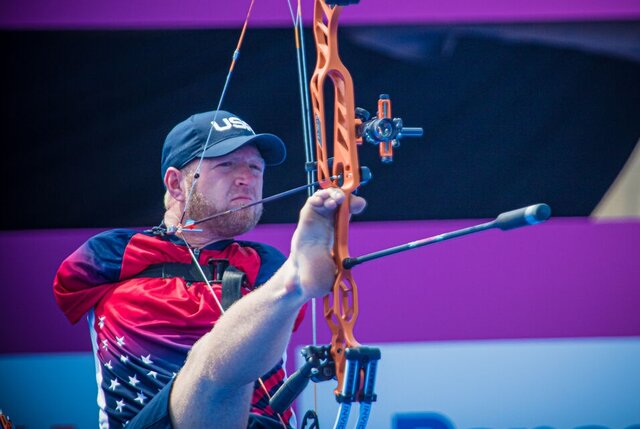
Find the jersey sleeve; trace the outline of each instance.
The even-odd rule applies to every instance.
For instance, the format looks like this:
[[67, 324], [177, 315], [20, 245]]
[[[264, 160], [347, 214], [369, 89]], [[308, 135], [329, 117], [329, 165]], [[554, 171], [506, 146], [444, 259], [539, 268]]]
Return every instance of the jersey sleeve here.
[[92, 237], [62, 262], [56, 274], [53, 285], [54, 295], [57, 303], [71, 323], [75, 323], [104, 296], [120, 278], [123, 256], [126, 247], [135, 232], [128, 230], [110, 230]]
[[251, 243], [251, 245], [259, 254], [261, 261], [260, 269], [257, 276], [255, 284], [259, 286], [268, 281], [278, 270], [285, 262], [286, 258], [279, 250], [271, 246], [259, 243]]
[[[269, 245], [251, 242], [250, 244], [258, 253], [261, 259], [261, 264], [255, 284], [259, 286], [267, 282], [278, 270], [282, 266], [286, 260], [286, 257], [277, 249]], [[296, 331], [303, 320], [306, 312], [307, 304], [304, 304], [297, 316], [294, 325], [293, 331]]]

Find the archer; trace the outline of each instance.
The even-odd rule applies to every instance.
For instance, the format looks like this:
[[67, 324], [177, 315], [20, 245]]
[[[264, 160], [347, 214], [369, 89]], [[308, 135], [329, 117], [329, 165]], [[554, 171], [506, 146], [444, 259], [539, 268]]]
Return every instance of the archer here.
[[[220, 111], [194, 115], [176, 126], [166, 137], [162, 153], [162, 173], [166, 189], [164, 223], [154, 231], [110, 230], [91, 238], [63, 262], [54, 281], [55, 299], [73, 324], [88, 312], [97, 372], [101, 427], [156, 428], [188, 428], [214, 426], [225, 428], [290, 427], [292, 412], [275, 413], [268, 404], [269, 398], [285, 380], [281, 359], [291, 333], [303, 315], [303, 305], [312, 298], [327, 295], [334, 281], [336, 267], [332, 255], [334, 212], [345, 199], [343, 192], [334, 188], [319, 190], [303, 206], [287, 259], [272, 246], [233, 239], [255, 227], [263, 210], [261, 204], [200, 223], [198, 233], [182, 223], [261, 200], [264, 168], [285, 161], [285, 145], [278, 137], [270, 134], [255, 134], [245, 122], [231, 113]], [[359, 214], [365, 207], [364, 199], [352, 196], [351, 211]]]

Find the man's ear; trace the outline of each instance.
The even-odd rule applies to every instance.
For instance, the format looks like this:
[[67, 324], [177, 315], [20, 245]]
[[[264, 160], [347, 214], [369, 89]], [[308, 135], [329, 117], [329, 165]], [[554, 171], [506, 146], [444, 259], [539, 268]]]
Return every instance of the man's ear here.
[[169, 167], [166, 172], [164, 178], [164, 182], [165, 186], [171, 197], [180, 202], [186, 201], [187, 195], [186, 185], [183, 180], [184, 178], [184, 173], [180, 170], [174, 167]]

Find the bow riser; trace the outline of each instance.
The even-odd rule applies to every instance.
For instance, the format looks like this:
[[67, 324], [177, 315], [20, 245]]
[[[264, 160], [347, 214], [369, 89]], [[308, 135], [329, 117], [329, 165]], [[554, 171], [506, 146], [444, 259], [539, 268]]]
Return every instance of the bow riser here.
[[[349, 270], [343, 267], [341, 261], [349, 257], [348, 241], [351, 193], [360, 185], [361, 178], [357, 150], [354, 91], [351, 75], [342, 62], [338, 53], [338, 21], [342, 10], [342, 6], [329, 6], [322, 0], [316, 0], [314, 10], [314, 23], [313, 27], [317, 50], [317, 63], [310, 85], [310, 89], [314, 119], [318, 174], [318, 180], [322, 188], [338, 187], [345, 193], [346, 199], [336, 212], [333, 254], [337, 267], [336, 277], [331, 293], [324, 298], [324, 315], [332, 333], [331, 354], [335, 362], [338, 385], [335, 392], [340, 393], [343, 387], [346, 363], [345, 354], [346, 348], [360, 346], [353, 336], [353, 329], [358, 313], [358, 301], [357, 286]], [[332, 150], [333, 162], [330, 166], [329, 147], [327, 143], [324, 90], [328, 77], [331, 81], [334, 89], [334, 118]], [[339, 179], [329, 179], [338, 175]]]

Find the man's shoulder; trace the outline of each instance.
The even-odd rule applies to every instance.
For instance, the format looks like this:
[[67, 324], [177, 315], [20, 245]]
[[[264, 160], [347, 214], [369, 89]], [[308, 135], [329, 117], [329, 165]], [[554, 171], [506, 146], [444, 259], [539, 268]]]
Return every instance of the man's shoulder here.
[[241, 240], [235, 241], [240, 245], [244, 247], [249, 247], [255, 250], [259, 255], [263, 262], [267, 260], [280, 261], [281, 264], [286, 258], [282, 252], [276, 248], [270, 245], [263, 243], [251, 241]]
[[243, 246], [251, 247], [257, 250], [268, 252], [272, 252], [273, 253], [282, 255], [282, 252], [275, 247], [265, 243], [245, 240], [236, 240], [236, 242]]
[[121, 259], [125, 252], [132, 242], [136, 241], [153, 239], [153, 235], [145, 232], [129, 229], [111, 229], [99, 233], [88, 239], [81, 247], [78, 251], [88, 257], [111, 260], [116, 259]]
[[237, 241], [238, 244], [245, 247], [249, 247], [255, 250], [260, 259], [260, 265], [255, 284], [260, 285], [269, 280], [273, 275], [284, 263], [286, 259], [283, 253], [273, 246], [267, 244], [249, 241]]
[[131, 240], [131, 238], [137, 234], [143, 234], [139, 231], [128, 229], [119, 228], [117, 229], [112, 229], [106, 230], [95, 235], [88, 239], [87, 242], [88, 244], [97, 245], [107, 245], [111, 243], [118, 243], [127, 242]]

